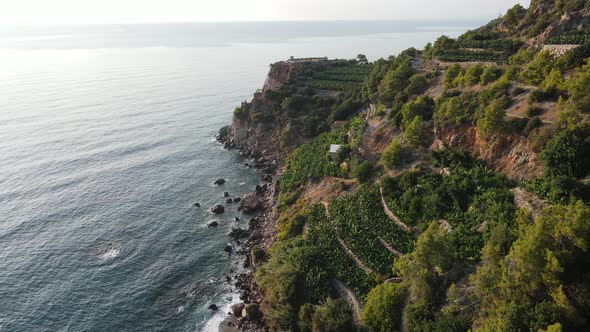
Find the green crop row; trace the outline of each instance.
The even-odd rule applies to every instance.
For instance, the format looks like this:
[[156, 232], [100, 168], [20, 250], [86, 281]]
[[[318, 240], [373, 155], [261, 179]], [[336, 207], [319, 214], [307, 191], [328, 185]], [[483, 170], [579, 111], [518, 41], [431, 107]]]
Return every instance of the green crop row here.
[[357, 267], [353, 261], [345, 252], [338, 241], [336, 234], [331, 223], [327, 220], [324, 207], [318, 204], [312, 207], [307, 218], [307, 225], [305, 237], [310, 243], [321, 248], [326, 258], [325, 262], [328, 270], [350, 287], [354, 292], [362, 298], [376, 285], [375, 277], [368, 275]]
[[340, 197], [330, 202], [330, 217], [335, 225], [337, 233], [346, 243], [349, 247], [368, 267], [385, 276], [392, 275], [391, 267], [395, 257], [378, 241], [380, 237], [402, 253], [410, 251], [414, 243], [412, 237], [397, 227], [384, 213], [377, 188], [362, 187], [357, 194]]
[[499, 51], [503, 51], [511, 53], [516, 51], [520, 47], [522, 46], [523, 42], [518, 40], [508, 39], [502, 39], [480, 40], [475, 40], [472, 39], [468, 40], [462, 40], [457, 43], [458, 48], [477, 48], [482, 49]]
[[460, 50], [449, 50], [443, 52], [439, 59], [443, 61], [454, 62], [482, 61], [496, 62], [505, 60], [505, 56], [503, 54], [489, 51], [482, 51]]
[[565, 32], [558, 36], [553, 37], [546, 40], [546, 44], [582, 44], [590, 40], [590, 30], [578, 30]]

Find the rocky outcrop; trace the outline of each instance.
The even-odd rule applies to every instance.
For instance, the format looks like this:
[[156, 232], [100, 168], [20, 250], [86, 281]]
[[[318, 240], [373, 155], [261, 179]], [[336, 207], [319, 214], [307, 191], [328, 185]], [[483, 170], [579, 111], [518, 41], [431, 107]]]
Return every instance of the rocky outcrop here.
[[447, 147], [456, 148], [462, 148], [468, 151], [474, 156], [485, 161], [497, 171], [504, 174], [510, 178], [517, 181], [534, 178], [543, 175], [543, 169], [542, 162], [531, 148], [526, 138], [512, 135], [507, 135], [499, 138], [491, 142], [484, 142], [477, 139], [477, 128], [469, 126], [465, 126], [457, 128], [441, 130], [435, 131], [435, 139], [430, 148], [432, 150], [441, 150]]
[[270, 70], [265, 81], [262, 91], [265, 92], [271, 90], [276, 90], [283, 86], [289, 79], [292, 70], [294, 65], [292, 63], [284, 62], [278, 62], [270, 65]]
[[240, 207], [243, 213], [253, 213], [257, 211], [258, 211], [264, 207], [264, 198], [259, 195], [255, 193], [250, 193], [243, 197], [241, 201], [241, 205]]

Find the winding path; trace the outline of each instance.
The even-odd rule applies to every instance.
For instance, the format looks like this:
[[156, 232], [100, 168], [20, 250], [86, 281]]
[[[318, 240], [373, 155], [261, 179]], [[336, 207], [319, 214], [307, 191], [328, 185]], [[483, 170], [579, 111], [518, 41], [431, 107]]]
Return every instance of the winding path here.
[[390, 252], [397, 257], [403, 256], [401, 255], [403, 254], [393, 248], [392, 246], [383, 239], [380, 237], [378, 237], [379, 242]]
[[349, 304], [353, 311], [353, 319], [356, 326], [360, 326], [362, 321], [361, 314], [362, 310], [362, 306], [360, 302], [352, 290], [347, 287], [344, 283], [337, 279], [333, 279], [333, 284], [337, 292], [341, 297], [345, 299], [348, 304]]
[[347, 246], [345, 242], [339, 237], [337, 238], [341, 246], [348, 256], [354, 261], [356, 266], [367, 274], [371, 275], [375, 275], [378, 274], [373, 271], [373, 270], [366, 266], [364, 264]]
[[403, 230], [408, 233], [411, 232], [410, 228], [397, 217], [389, 208], [383, 196], [383, 189], [380, 183], [379, 182], [379, 187], [382, 204], [383, 205], [383, 209], [388, 218]]

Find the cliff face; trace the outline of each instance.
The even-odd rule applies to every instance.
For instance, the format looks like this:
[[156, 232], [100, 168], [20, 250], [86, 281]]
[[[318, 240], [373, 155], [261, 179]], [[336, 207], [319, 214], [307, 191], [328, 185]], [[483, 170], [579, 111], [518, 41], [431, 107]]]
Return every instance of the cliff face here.
[[218, 139], [223, 142], [227, 148], [237, 148], [241, 150], [246, 154], [256, 157], [264, 156], [270, 158], [277, 156], [279, 151], [279, 145], [277, 131], [281, 129], [280, 118], [273, 111], [275, 107], [274, 102], [265, 94], [270, 91], [275, 91], [281, 88], [289, 79], [293, 70], [293, 64], [285, 62], [278, 62], [270, 66], [270, 70], [265, 81], [262, 91], [256, 92], [252, 100], [248, 102], [244, 101], [239, 108], [234, 114], [231, 125], [221, 128]]
[[283, 86], [289, 79], [293, 68], [293, 64], [285, 62], [278, 62], [270, 65], [270, 70], [265, 81], [262, 91], [265, 92], [271, 90], [276, 90]]

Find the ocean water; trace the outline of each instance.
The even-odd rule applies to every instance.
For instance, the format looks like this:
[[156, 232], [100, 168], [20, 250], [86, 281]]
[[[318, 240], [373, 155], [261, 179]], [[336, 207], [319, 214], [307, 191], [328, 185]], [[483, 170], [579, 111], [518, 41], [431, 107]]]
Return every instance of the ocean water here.
[[[239, 260], [222, 252], [232, 227], [247, 227], [247, 217], [240, 216], [236, 205], [228, 205], [225, 213], [216, 217], [207, 208], [224, 202], [223, 191], [239, 197], [259, 183], [259, 173], [243, 166], [244, 161], [237, 152], [224, 150], [213, 138], [219, 128], [231, 121], [232, 109], [263, 84], [269, 63], [290, 57], [319, 56], [351, 58], [362, 52], [372, 59], [397, 53], [410, 46], [420, 47], [442, 34], [454, 36], [483, 22], [304, 22], [296, 23], [247, 23], [75, 26], [0, 27], [0, 331], [215, 331], [223, 313], [212, 313], [206, 308], [213, 302], [225, 309], [238, 298], [225, 279], [225, 275], [240, 268]], [[211, 182], [220, 177], [227, 179], [225, 186], [214, 186]], [[208, 222], [219, 221], [219, 228], [207, 228]]]

